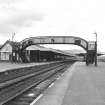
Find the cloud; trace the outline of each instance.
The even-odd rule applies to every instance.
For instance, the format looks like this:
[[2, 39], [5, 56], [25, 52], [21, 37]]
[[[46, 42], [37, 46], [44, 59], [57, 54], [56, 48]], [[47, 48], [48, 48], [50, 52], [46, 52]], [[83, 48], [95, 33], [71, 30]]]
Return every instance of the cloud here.
[[[31, 22], [33, 21], [42, 21], [43, 20], [43, 17], [42, 14], [34, 13], [33, 12], [30, 12], [30, 11], [28, 12], [28, 11], [24, 11], [28, 13], [21, 13], [21, 14], [19, 14], [12, 17], [9, 22], [11, 24], [15, 26], [21, 27], [21, 26], [27, 26], [27, 22], [30, 22], [30, 24], [32, 24]], [[29, 23], [28, 24], [29, 24]]]
[[20, 1], [21, 0], [0, 0], [0, 3], [12, 3]]
[[0, 34], [6, 35], [8, 33], [18, 32], [21, 28], [27, 27], [31, 27], [33, 23], [34, 22], [39, 21], [43, 21], [44, 15], [43, 13], [42, 13], [36, 9], [34, 9], [28, 6], [28, 3], [27, 3], [23, 0], [23, 2], [19, 2], [22, 0], [0, 0]]
[[15, 13], [16, 12], [10, 12], [10, 11], [6, 13], [8, 14], [4, 14], [0, 20], [0, 33], [4, 34], [18, 31], [20, 28], [25, 27], [31, 27], [34, 21], [42, 21], [43, 19], [43, 14], [30, 11], [29, 11], [23, 10], [25, 11], [19, 11]]

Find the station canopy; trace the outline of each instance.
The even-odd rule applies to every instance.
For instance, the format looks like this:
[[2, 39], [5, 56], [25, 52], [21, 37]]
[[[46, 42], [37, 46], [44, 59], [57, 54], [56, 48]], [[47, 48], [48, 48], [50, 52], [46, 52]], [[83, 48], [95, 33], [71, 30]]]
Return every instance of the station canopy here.
[[26, 50], [31, 50], [36, 51], [34, 50], [45, 51], [51, 51], [52, 52], [61, 54], [71, 56], [75, 56], [75, 55], [67, 52], [56, 49], [48, 48], [43, 47], [43, 46], [36, 45], [32, 45], [28, 47], [27, 46]]
[[37, 45], [32, 45], [28, 47], [27, 46], [26, 50], [35, 50], [46, 51], [50, 51], [50, 49]]

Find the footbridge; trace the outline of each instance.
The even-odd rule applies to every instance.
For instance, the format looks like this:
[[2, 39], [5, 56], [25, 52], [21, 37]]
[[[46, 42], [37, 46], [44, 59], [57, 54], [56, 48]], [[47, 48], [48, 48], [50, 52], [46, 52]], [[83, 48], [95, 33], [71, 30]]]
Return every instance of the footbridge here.
[[21, 52], [26, 48], [29, 46], [33, 45], [42, 44], [70, 44], [77, 45], [81, 47], [87, 52], [86, 55], [86, 64], [88, 65], [89, 63], [93, 63], [95, 62], [96, 64], [96, 42], [91, 41], [89, 42], [82, 38], [73, 36], [41, 36], [39, 37], [30, 37], [25, 39], [20, 42], [20, 45], [18, 50]]

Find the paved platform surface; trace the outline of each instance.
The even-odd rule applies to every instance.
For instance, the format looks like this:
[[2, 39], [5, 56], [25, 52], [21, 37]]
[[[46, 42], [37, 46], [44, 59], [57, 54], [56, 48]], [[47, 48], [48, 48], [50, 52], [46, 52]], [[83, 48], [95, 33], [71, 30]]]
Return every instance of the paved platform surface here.
[[40, 62], [36, 63], [38, 62], [34, 63], [18, 63], [4, 62], [0, 62], [0, 72], [7, 71], [5, 70], [10, 70], [15, 68], [28, 67], [37, 65], [41, 65], [51, 63], [53, 62], [42, 62], [38, 63]]
[[48, 88], [40, 97], [37, 101], [35, 101], [34, 105], [105, 105], [105, 63], [98, 63], [98, 67], [93, 66], [95, 65], [90, 65], [87, 67], [84, 62], [78, 62], [76, 63], [64, 73], [64, 75]]

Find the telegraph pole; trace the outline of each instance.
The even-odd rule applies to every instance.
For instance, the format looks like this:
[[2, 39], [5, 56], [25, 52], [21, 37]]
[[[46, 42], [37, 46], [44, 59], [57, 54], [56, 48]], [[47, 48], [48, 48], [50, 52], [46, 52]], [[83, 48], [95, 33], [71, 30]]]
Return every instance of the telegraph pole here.
[[97, 67], [97, 32], [93, 33], [96, 35], [95, 38], [96, 36], [95, 47], [95, 66]]

